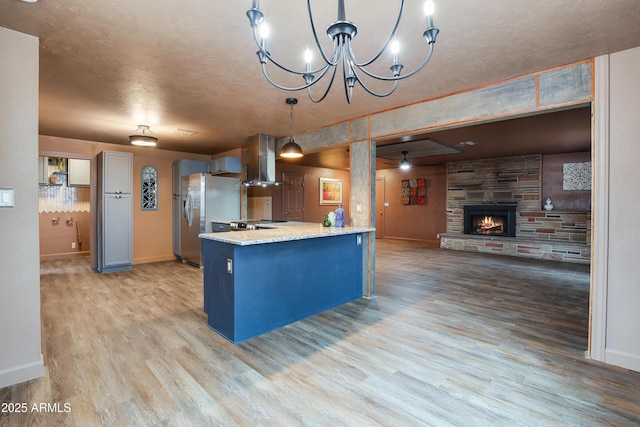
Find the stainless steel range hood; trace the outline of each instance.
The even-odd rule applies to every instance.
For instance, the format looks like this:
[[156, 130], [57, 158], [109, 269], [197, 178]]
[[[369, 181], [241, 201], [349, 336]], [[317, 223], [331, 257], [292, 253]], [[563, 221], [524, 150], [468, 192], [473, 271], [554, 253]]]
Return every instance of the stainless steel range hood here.
[[246, 154], [245, 162], [247, 165], [247, 179], [243, 184], [249, 186], [260, 186], [277, 185], [280, 183], [276, 181], [275, 164], [275, 151], [276, 139], [273, 135], [257, 134], [250, 138]]

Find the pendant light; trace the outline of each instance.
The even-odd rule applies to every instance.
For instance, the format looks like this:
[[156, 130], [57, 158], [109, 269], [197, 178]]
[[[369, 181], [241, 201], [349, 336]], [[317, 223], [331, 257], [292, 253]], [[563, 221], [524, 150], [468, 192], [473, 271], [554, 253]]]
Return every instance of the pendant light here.
[[294, 141], [293, 134], [293, 106], [298, 102], [296, 98], [287, 98], [286, 102], [290, 107], [290, 136], [289, 140], [282, 148], [280, 152], [280, 156], [286, 158], [299, 158], [303, 156], [302, 148]]
[[158, 141], [158, 137], [154, 133], [150, 131], [149, 126], [145, 125], [138, 125], [138, 129], [132, 133], [129, 137], [130, 142], [132, 145], [152, 147], [156, 146]]

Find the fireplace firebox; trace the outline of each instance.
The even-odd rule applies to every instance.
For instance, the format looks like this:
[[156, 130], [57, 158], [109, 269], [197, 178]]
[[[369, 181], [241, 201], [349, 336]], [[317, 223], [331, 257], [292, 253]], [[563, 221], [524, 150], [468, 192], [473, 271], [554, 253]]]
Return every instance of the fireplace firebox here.
[[516, 205], [476, 205], [472, 206], [464, 206], [464, 234], [512, 237], [516, 237]]

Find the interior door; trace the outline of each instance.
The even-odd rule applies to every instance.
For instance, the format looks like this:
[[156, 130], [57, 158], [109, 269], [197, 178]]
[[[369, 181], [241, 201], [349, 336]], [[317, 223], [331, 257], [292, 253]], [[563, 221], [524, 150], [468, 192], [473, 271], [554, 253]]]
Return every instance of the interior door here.
[[295, 221], [304, 222], [304, 175], [286, 172], [282, 172], [283, 192], [283, 218], [288, 221]]
[[376, 218], [375, 222], [376, 234], [376, 239], [380, 239], [384, 238], [385, 230], [384, 232], [385, 217], [384, 219], [385, 197], [385, 181], [384, 177], [379, 177], [381, 178], [376, 178], [375, 200]]

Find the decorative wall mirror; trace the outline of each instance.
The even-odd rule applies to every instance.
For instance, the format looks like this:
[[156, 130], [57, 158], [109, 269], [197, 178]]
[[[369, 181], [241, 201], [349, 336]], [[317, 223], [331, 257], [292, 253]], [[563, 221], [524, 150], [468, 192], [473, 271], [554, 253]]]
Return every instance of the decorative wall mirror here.
[[158, 210], [158, 172], [156, 168], [152, 166], [146, 166], [142, 168], [142, 210]]

